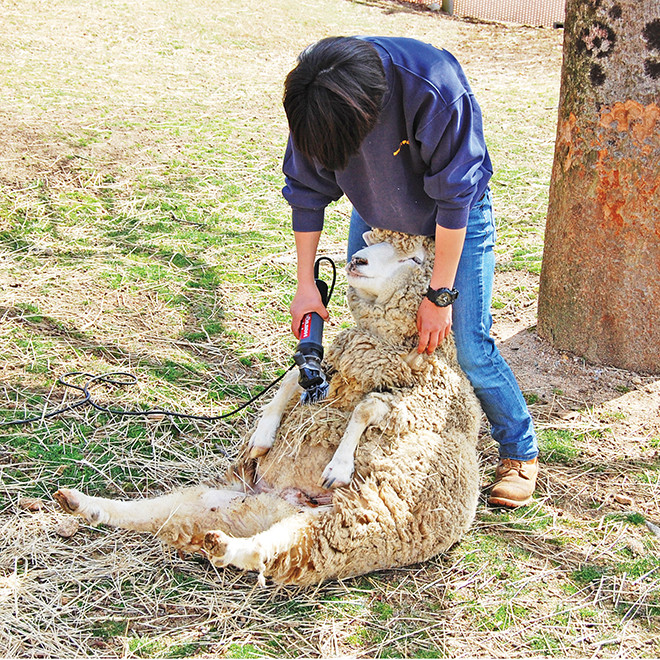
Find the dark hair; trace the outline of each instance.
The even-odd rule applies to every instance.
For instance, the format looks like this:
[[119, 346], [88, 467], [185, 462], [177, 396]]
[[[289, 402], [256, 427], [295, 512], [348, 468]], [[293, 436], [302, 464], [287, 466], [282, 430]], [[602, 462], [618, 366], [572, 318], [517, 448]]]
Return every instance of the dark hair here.
[[330, 37], [313, 44], [300, 54], [297, 65], [288, 75], [285, 82], [284, 105], [294, 145], [305, 155], [331, 170], [345, 169], [350, 157], [356, 153], [365, 137], [376, 124], [387, 85], [385, 72], [376, 48], [369, 42], [353, 37]]

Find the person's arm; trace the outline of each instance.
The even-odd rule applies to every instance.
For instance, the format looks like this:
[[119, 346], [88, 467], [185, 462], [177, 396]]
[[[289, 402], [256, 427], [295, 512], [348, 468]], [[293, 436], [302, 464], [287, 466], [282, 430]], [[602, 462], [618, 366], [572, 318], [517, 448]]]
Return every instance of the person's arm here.
[[321, 233], [320, 231], [304, 232], [294, 231], [297, 255], [297, 289], [290, 307], [292, 319], [291, 329], [295, 337], [299, 338], [301, 324], [303, 316], [309, 312], [317, 312], [326, 321], [329, 317], [327, 310], [323, 304], [319, 291], [315, 283], [314, 272], [315, 257]]
[[[424, 177], [424, 190], [437, 203], [435, 242], [436, 254], [430, 286], [435, 289], [445, 287], [452, 289], [464, 242], [471, 201], [485, 185], [484, 177], [488, 177], [491, 167], [483, 135], [480, 109], [471, 94], [466, 92], [441, 111], [431, 105], [436, 113], [427, 119], [417, 137], [421, 145], [421, 155], [428, 167]], [[417, 324], [419, 335], [418, 352], [432, 353], [438, 345], [450, 333], [452, 320], [452, 305], [441, 309], [424, 297], [418, 311]]]
[[324, 210], [331, 202], [339, 199], [344, 194], [336, 181], [334, 173], [316, 165], [297, 151], [290, 137], [283, 163], [283, 172], [285, 176], [285, 186], [281, 192], [292, 208], [292, 224], [294, 232], [313, 232], [323, 230]]
[[[436, 224], [435, 241], [435, 257], [432, 275], [429, 285], [434, 289], [446, 287], [452, 289], [465, 238], [466, 229], [448, 229]], [[424, 296], [418, 310], [417, 319], [417, 327], [419, 335], [418, 352], [432, 354], [438, 346], [450, 333], [452, 321], [452, 305], [445, 307], [439, 307]]]
[[290, 307], [292, 318], [291, 328], [295, 337], [299, 338], [300, 325], [303, 317], [306, 313], [314, 311], [320, 314], [324, 320], [328, 320], [328, 313], [322, 302], [319, 292], [314, 281], [314, 266], [317, 248], [323, 225], [325, 207], [332, 201], [340, 198], [343, 192], [337, 184], [333, 173], [318, 167], [298, 152], [290, 138], [288, 143], [283, 165], [286, 184], [282, 192], [292, 209], [292, 219], [297, 255], [297, 289]]

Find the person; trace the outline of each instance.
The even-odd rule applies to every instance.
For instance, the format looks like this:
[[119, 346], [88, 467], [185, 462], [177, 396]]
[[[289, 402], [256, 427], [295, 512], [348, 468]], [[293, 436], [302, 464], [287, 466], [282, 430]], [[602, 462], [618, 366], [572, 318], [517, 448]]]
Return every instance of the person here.
[[372, 37], [327, 37], [301, 52], [296, 66], [286, 77], [283, 101], [290, 133], [283, 164], [285, 179], [284, 196], [291, 207], [297, 255], [297, 289], [291, 304], [292, 330], [297, 338], [303, 315], [312, 310], [329, 319], [314, 282], [313, 267], [327, 205], [345, 194], [353, 206], [348, 238], [348, 259], [365, 244], [361, 235], [372, 227], [435, 237], [436, 254], [429, 289], [418, 309], [419, 352], [432, 353], [453, 329], [460, 364], [474, 387], [499, 447], [499, 461], [488, 501], [495, 506], [517, 507], [531, 502], [538, 472], [538, 449], [533, 423], [515, 377], [490, 337], [495, 231], [489, 182], [493, 171], [483, 135], [481, 112], [458, 61], [449, 52], [410, 38]]

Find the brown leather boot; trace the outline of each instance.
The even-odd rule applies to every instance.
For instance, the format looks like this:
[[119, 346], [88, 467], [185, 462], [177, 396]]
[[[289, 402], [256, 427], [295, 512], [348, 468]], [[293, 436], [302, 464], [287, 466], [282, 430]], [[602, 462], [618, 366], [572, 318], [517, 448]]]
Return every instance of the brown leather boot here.
[[532, 500], [532, 495], [535, 490], [539, 467], [537, 457], [529, 461], [522, 461], [511, 459], [501, 459], [495, 473], [495, 479], [492, 485], [488, 503], [494, 506], [503, 506], [513, 508], [529, 504]]

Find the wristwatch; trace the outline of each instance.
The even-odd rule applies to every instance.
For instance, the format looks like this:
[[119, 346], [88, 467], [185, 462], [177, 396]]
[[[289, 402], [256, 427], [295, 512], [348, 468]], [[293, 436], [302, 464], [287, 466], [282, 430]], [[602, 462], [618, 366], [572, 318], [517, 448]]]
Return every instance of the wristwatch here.
[[454, 287], [453, 289], [445, 288], [434, 289], [429, 286], [425, 296], [438, 307], [446, 307], [452, 304], [457, 298], [459, 293]]

